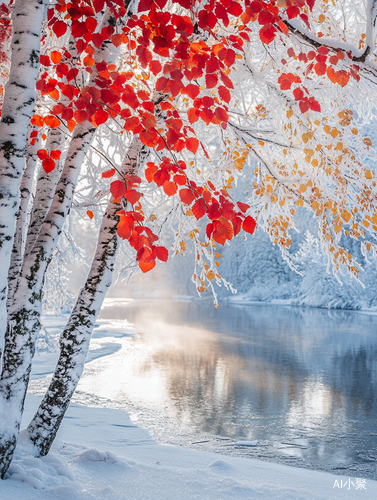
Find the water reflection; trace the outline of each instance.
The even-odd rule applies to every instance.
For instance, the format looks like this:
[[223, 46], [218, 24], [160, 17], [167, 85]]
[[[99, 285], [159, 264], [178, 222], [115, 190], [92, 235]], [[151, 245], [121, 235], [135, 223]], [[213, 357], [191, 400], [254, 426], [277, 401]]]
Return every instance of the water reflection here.
[[[284, 460], [322, 469], [356, 469], [364, 476], [375, 477], [376, 471], [374, 451], [377, 443], [376, 406], [377, 342], [376, 333], [377, 317], [346, 312], [271, 306], [223, 306], [219, 311], [204, 302], [168, 302], [148, 301], [106, 306], [100, 316], [105, 319], [126, 319], [134, 323], [141, 338], [125, 341], [124, 347], [110, 358], [87, 367], [80, 389], [117, 401], [131, 402], [135, 407], [162, 413], [199, 434], [213, 436], [201, 447], [273, 460]], [[237, 447], [218, 438], [225, 437], [234, 440], [260, 440], [260, 446], [253, 448]]]

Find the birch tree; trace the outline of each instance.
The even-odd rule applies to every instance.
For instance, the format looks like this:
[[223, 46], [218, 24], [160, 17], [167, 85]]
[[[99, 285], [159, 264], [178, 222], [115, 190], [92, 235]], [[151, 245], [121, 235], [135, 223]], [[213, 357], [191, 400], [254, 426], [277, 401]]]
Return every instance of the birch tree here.
[[[219, 250], [241, 232], [252, 235], [258, 224], [280, 248], [287, 262], [294, 267], [289, 251], [297, 207], [306, 206], [318, 220], [320, 242], [334, 273], [347, 272], [358, 278], [359, 264], [345, 248], [345, 238], [358, 239], [365, 255], [376, 250], [377, 217], [373, 143], [364, 130], [373, 117], [377, 66], [374, 53], [376, 2], [368, 2], [362, 11], [346, 0], [340, 9], [336, 2], [305, 0], [252, 1], [214, 0], [198, 3], [187, 0], [142, 0], [130, 3], [117, 0], [31, 1], [27, 3], [16, 0], [2, 5], [3, 71], [4, 88], [0, 132], [0, 172], [1, 178], [0, 237], [3, 266], [0, 273], [1, 326], [5, 337], [0, 386], [0, 473], [4, 477], [15, 449], [40, 321], [45, 274], [68, 215], [83, 165], [92, 183], [87, 217], [101, 220], [93, 264], [60, 340], [61, 353], [51, 385], [27, 431], [38, 455], [47, 454], [81, 374], [93, 326], [112, 277], [116, 250], [122, 239], [142, 272], [148, 272], [171, 255], [185, 252], [187, 238], [195, 246], [194, 281], [199, 294], [211, 290], [217, 307], [215, 284], [231, 287], [221, 276]], [[253, 163], [258, 163], [248, 199], [237, 201], [231, 192], [246, 165]], [[170, 224], [175, 230], [175, 241], [170, 249], [160, 240], [162, 224]], [[109, 164], [101, 173], [95, 164], [85, 161], [88, 150], [94, 150]], [[101, 140], [112, 143], [113, 153], [107, 154], [100, 151]], [[33, 32], [24, 30], [26, 21]]]

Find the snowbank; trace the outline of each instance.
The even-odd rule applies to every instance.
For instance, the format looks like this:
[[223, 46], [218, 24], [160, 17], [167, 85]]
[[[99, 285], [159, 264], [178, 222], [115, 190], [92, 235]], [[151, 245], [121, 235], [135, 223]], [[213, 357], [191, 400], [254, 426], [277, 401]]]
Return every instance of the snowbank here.
[[[156, 444], [146, 431], [135, 426], [124, 411], [84, 407], [74, 404], [69, 409], [53, 448], [48, 456], [40, 459], [31, 457], [29, 445], [21, 436], [14, 461], [4, 481], [0, 481], [0, 500], [123, 500], [171, 500], [198, 499], [202, 500], [249, 499], [296, 499], [314, 500], [347, 499], [377, 499], [377, 482], [368, 480], [362, 485], [366, 487], [356, 489], [356, 479], [258, 461], [184, 449], [167, 445]], [[39, 397], [28, 395], [23, 424], [28, 421], [39, 402]]]

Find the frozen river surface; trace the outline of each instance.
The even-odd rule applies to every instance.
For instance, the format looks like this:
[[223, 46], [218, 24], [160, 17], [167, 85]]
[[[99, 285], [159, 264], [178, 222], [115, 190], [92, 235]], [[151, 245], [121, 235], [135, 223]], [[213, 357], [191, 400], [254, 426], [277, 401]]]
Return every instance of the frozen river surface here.
[[[219, 311], [206, 302], [138, 301], [121, 302], [108, 300], [102, 311], [93, 342], [94, 347], [104, 350], [108, 355], [101, 357], [91, 356], [94, 361], [87, 364], [74, 400], [83, 404], [126, 409], [136, 425], [147, 427], [155, 438], [162, 442], [183, 445], [188, 447], [330, 471], [354, 477], [377, 478], [377, 316], [344, 311], [333, 311], [266, 305], [245, 306], [225, 305]], [[107, 328], [114, 319], [121, 326], [123, 319], [133, 323], [137, 337], [123, 336], [121, 328]], [[41, 391], [48, 381], [46, 377], [32, 386], [32, 392]]]

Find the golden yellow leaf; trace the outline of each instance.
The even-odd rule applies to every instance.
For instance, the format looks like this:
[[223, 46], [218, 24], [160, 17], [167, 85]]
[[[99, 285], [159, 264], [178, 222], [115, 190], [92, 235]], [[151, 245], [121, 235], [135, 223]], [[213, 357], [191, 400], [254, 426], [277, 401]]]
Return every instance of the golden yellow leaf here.
[[289, 109], [286, 114], [287, 118], [290, 118], [293, 114], [293, 110], [291, 109]]
[[365, 175], [366, 179], [370, 179], [368, 180], [372, 179], [372, 172], [370, 170], [366, 170]]
[[351, 213], [346, 210], [344, 210], [341, 214], [342, 218], [348, 223], [351, 218]]
[[339, 233], [341, 230], [341, 226], [338, 224], [334, 226], [334, 229], [335, 233]]
[[215, 274], [212, 270], [208, 272], [207, 275], [206, 275], [209, 280], [210, 280], [214, 279], [215, 275]]

